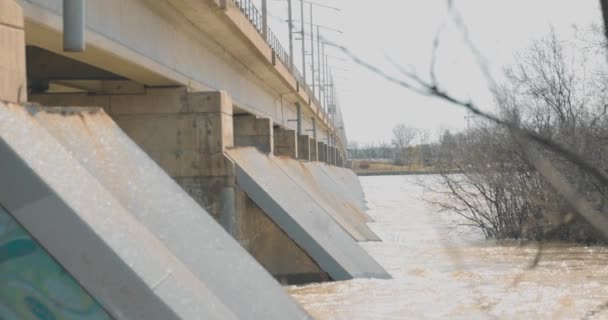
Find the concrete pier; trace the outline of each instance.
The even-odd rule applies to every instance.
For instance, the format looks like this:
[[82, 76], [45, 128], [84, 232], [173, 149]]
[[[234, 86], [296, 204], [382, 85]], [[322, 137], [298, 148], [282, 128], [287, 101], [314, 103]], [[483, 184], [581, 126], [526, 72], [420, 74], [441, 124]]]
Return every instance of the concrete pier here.
[[310, 161], [311, 159], [311, 141], [312, 141], [308, 135], [299, 135], [298, 138], [298, 157], [296, 157], [300, 160], [306, 161]]
[[234, 146], [250, 146], [255, 147], [262, 152], [268, 154], [274, 153], [274, 148], [273, 127], [272, 120], [267, 118], [259, 118], [254, 115], [248, 114], [238, 115], [233, 117]]
[[278, 156], [282, 156], [289, 157], [294, 159], [298, 159], [298, 141], [297, 132], [294, 130], [286, 129], [279, 127], [274, 127], [274, 154]]
[[310, 152], [310, 160], [313, 161], [320, 161], [318, 149], [318, 145], [319, 146], [316, 139], [310, 139], [310, 147], [311, 145]]

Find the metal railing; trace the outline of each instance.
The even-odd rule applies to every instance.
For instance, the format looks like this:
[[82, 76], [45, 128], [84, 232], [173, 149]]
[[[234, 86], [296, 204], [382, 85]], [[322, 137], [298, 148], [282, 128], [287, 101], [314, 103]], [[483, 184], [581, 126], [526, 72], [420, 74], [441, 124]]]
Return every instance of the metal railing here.
[[283, 47], [275, 34], [268, 27], [264, 31], [263, 16], [251, 0], [234, 0], [234, 2], [239, 9], [247, 18], [257, 31], [269, 45], [279, 60], [289, 67], [289, 55]]
[[251, 0], [234, 0], [235, 4], [240, 10], [248, 19], [260, 34], [263, 34], [263, 16], [255, 6]]
[[239, 9], [247, 18], [257, 31], [265, 40], [270, 47], [277, 58], [289, 69], [300, 85], [300, 86], [307, 94], [311, 99], [311, 101], [321, 108], [321, 113], [327, 117], [327, 114], [319, 100], [313, 93], [298, 69], [291, 64], [289, 54], [283, 47], [275, 34], [271, 30], [268, 26], [264, 31], [263, 19], [262, 15], [251, 0], [233, 0], [233, 1]]
[[269, 45], [278, 59], [289, 69], [290, 67], [290, 60], [289, 55], [285, 49], [282, 46], [280, 42], [274, 33], [268, 28], [267, 33], [267, 38], [266, 40]]

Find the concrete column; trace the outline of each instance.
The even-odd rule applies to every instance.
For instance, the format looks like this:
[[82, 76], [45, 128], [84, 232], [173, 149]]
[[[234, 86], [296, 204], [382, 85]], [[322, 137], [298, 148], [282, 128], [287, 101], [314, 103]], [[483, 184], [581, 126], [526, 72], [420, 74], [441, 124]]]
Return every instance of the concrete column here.
[[344, 158], [342, 154], [343, 153], [338, 152], [337, 157], [337, 166], [342, 167], [344, 167]]
[[330, 147], [330, 164], [335, 165], [337, 165], [337, 148], [335, 147]]
[[328, 153], [327, 144], [323, 142], [317, 142], [318, 150], [318, 161], [323, 162], [327, 162], [328, 160]]
[[310, 139], [310, 160], [313, 161], [319, 161], [318, 154], [318, 144], [316, 140], [317, 139]]
[[309, 136], [307, 135], [301, 135], [299, 136], [298, 137], [298, 159], [306, 161], [310, 161], [311, 159], [311, 140]]
[[280, 127], [274, 127], [274, 154], [277, 156], [287, 156], [297, 160], [297, 153], [298, 147], [297, 142], [298, 142], [296, 130], [284, 129]]
[[26, 67], [25, 62], [25, 46], [24, 23], [22, 9], [14, 0], [0, 0], [0, 100], [11, 102], [20, 103], [27, 101]]
[[273, 127], [272, 120], [267, 118], [259, 118], [254, 115], [239, 115], [233, 117], [234, 123], [234, 146], [252, 146], [264, 153], [269, 154], [273, 153], [274, 148]]

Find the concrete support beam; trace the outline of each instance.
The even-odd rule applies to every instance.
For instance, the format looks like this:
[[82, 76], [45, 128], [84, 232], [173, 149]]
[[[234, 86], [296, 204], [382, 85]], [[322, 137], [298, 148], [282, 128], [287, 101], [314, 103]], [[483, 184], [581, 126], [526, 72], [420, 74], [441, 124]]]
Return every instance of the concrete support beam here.
[[27, 102], [26, 66], [25, 61], [25, 39], [23, 13], [21, 7], [13, 0], [2, 0], [0, 3], [0, 100], [12, 102]]
[[287, 156], [297, 160], [298, 144], [297, 133], [295, 130], [285, 129], [278, 127], [274, 127], [274, 154], [278, 156]]
[[307, 135], [302, 135], [298, 136], [298, 159], [306, 161], [310, 161], [311, 159], [311, 138]]
[[318, 144], [316, 139], [310, 139], [310, 161], [319, 161], [318, 154]]
[[252, 146], [264, 153], [269, 154], [273, 153], [274, 148], [273, 129], [272, 120], [267, 118], [260, 118], [254, 115], [248, 115], [239, 115], [233, 117], [234, 145], [239, 147]]

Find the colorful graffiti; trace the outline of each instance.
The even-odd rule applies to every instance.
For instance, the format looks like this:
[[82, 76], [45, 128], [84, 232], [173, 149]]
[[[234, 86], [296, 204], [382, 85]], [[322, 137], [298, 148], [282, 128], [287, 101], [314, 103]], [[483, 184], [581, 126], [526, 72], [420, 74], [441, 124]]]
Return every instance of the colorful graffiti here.
[[0, 205], [0, 320], [12, 320], [31, 319], [36, 320], [107, 319], [111, 318], [99, 304], [94, 300], [64, 268], [60, 266], [4, 208]]

